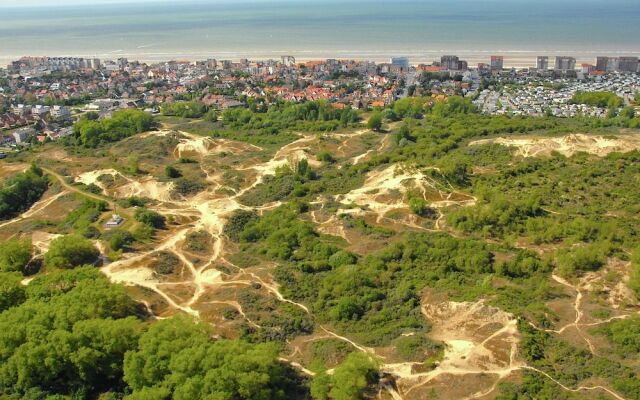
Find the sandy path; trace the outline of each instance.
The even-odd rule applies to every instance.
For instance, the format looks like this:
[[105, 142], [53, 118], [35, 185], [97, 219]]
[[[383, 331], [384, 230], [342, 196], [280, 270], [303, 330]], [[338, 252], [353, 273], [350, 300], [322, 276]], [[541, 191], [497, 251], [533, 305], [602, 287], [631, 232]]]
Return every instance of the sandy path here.
[[592, 354], [596, 354], [596, 348], [582, 329], [584, 327], [592, 327], [602, 325], [617, 320], [623, 320], [631, 317], [634, 315], [640, 315], [640, 311], [633, 313], [619, 315], [589, 323], [580, 323], [584, 316], [582, 308], [582, 301], [584, 296], [584, 292], [592, 284], [601, 278], [597, 275], [592, 273], [582, 277], [577, 285], [572, 284], [565, 279], [553, 273], [551, 278], [558, 283], [566, 287], [575, 292], [575, 298], [573, 303], [573, 307], [575, 314], [575, 320], [557, 329], [547, 329], [541, 328], [529, 321], [529, 325], [539, 330], [551, 333], [561, 334], [570, 328], [575, 328], [579, 335], [584, 340]]
[[41, 212], [58, 199], [69, 192], [65, 191], [62, 191], [54, 195], [45, 199], [40, 200], [33, 204], [31, 208], [19, 216], [13, 219], [7, 221], [0, 224], [0, 228], [2, 228], [9, 225], [20, 221], [33, 216]]

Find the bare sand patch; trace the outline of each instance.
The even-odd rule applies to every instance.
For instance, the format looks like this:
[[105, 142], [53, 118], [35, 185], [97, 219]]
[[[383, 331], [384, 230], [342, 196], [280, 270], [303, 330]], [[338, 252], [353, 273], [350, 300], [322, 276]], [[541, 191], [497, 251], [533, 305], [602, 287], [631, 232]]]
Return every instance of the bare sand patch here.
[[525, 157], [537, 157], [550, 156], [552, 152], [557, 152], [569, 157], [579, 152], [584, 152], [598, 156], [603, 157], [610, 153], [615, 152], [625, 153], [635, 150], [640, 149], [640, 135], [625, 134], [612, 136], [577, 134], [571, 134], [566, 136], [556, 137], [540, 137], [518, 136], [503, 137], [488, 139], [484, 139], [471, 142], [469, 146], [495, 143], [516, 148], [515, 155]]
[[240, 153], [252, 151], [258, 151], [263, 150], [259, 147], [251, 144], [225, 139], [221, 139], [202, 136], [181, 131], [179, 132], [182, 137], [174, 150], [174, 155], [179, 158], [185, 155], [198, 154], [196, 155], [205, 156], [211, 154], [219, 154], [224, 152], [233, 153]]

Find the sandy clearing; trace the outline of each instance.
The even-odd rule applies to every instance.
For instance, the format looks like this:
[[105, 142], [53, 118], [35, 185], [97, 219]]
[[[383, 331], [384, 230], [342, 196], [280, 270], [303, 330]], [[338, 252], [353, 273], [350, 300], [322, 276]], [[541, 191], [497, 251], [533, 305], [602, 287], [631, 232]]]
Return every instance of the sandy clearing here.
[[114, 190], [114, 196], [122, 198], [132, 197], [134, 196], [151, 198], [152, 199], [163, 202], [171, 202], [172, 193], [174, 186], [174, 182], [160, 182], [156, 179], [152, 177], [145, 177], [137, 181], [132, 180], [126, 184]]
[[[453, 205], [468, 206], [475, 204], [475, 197], [455, 192], [446, 192], [440, 189], [436, 181], [419, 170], [395, 165], [391, 165], [381, 170], [370, 171], [363, 186], [346, 194], [337, 196], [335, 200], [346, 206], [355, 204], [361, 208], [345, 208], [338, 210], [338, 214], [362, 215], [367, 212], [372, 212], [378, 216], [376, 222], [380, 223], [388, 212], [407, 208], [406, 195], [410, 190], [421, 194], [423, 199], [427, 200], [427, 191], [436, 192], [442, 200], [430, 201], [430, 207], [439, 208]], [[449, 200], [454, 193], [467, 199], [465, 200]], [[422, 229], [419, 225], [409, 223], [404, 224], [413, 228]]]
[[49, 248], [51, 241], [59, 237], [64, 236], [60, 234], [54, 234], [46, 232], [41, 231], [37, 231], [32, 233], [32, 238], [31, 236], [32, 243], [35, 249], [39, 254], [43, 254], [47, 252]]
[[114, 177], [114, 178], [119, 176], [130, 182], [132, 181], [131, 179], [122, 174], [118, 171], [114, 169], [100, 169], [102, 170], [97, 170], [85, 172], [77, 176], [73, 181], [84, 184], [88, 186], [92, 184], [97, 186], [101, 188], [106, 195], [106, 190], [104, 184], [98, 180], [101, 177], [107, 175]]
[[25, 171], [30, 167], [29, 164], [18, 163], [16, 164], [10, 164], [6, 163], [2, 162], [4, 163], [0, 163], [0, 177], [6, 177], [9, 175], [14, 174], [21, 173]]
[[174, 150], [174, 155], [178, 158], [182, 157], [185, 153], [189, 154], [194, 153], [203, 156], [210, 154], [219, 154], [224, 152], [233, 153], [237, 153], [263, 150], [260, 147], [247, 143], [225, 139], [213, 138], [180, 131], [179, 133], [182, 137]]
[[567, 136], [555, 137], [530, 137], [518, 136], [502, 137], [491, 139], [484, 139], [471, 142], [469, 146], [491, 143], [495, 143], [516, 148], [516, 155], [524, 157], [535, 157], [548, 156], [555, 151], [568, 157], [580, 152], [585, 152], [601, 157], [613, 152], [629, 152], [640, 148], [640, 136], [627, 134], [611, 136], [576, 134], [565, 135]]

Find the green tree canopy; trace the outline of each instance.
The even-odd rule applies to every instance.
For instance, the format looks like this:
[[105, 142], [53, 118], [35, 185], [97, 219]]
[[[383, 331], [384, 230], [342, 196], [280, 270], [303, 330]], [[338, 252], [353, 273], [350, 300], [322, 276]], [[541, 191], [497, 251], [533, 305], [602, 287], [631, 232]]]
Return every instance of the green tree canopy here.
[[98, 250], [92, 242], [80, 236], [74, 235], [68, 235], [56, 238], [52, 241], [48, 250], [44, 257], [45, 265], [57, 268], [62, 268], [67, 269], [76, 267], [85, 264], [91, 264], [96, 261], [100, 254]]
[[0, 271], [5, 272], [22, 272], [31, 259], [32, 257], [32, 246], [31, 241], [27, 239], [23, 240], [14, 239], [10, 239], [0, 244]]
[[23, 173], [18, 174], [6, 180], [0, 184], [0, 220], [12, 218], [25, 211], [30, 208], [33, 204], [40, 199], [48, 187], [48, 180], [43, 174], [41, 169], [35, 166], [33, 166]]
[[374, 112], [369, 118], [367, 122], [367, 128], [375, 131], [379, 131], [382, 129], [382, 125], [383, 119], [382, 114], [379, 112]]
[[278, 360], [278, 350], [276, 346], [268, 343], [253, 345], [237, 340], [222, 340], [212, 341], [209, 327], [201, 323], [197, 323], [187, 316], [178, 316], [171, 319], [157, 322], [141, 337], [138, 350], [127, 354], [125, 358], [125, 380], [134, 391], [128, 399], [147, 399], [155, 395], [157, 399], [168, 398], [179, 400], [204, 399], [242, 399], [261, 400], [290, 398], [287, 393], [291, 384], [288, 377], [288, 368]]
[[16, 304], [0, 313], [0, 394], [11, 394], [19, 396], [36, 391], [43, 391], [43, 399], [46, 395], [79, 393], [88, 398], [93, 393], [122, 388], [122, 365], [125, 352], [135, 349], [141, 329], [140, 321], [131, 316], [136, 310], [135, 303], [124, 293], [124, 288], [110, 283], [100, 272], [93, 268], [85, 267], [36, 277], [26, 288], [26, 302], [19, 298]]
[[17, 273], [0, 273], [0, 313], [5, 310], [20, 304], [26, 300], [26, 295], [25, 290], [21, 282], [22, 276]]

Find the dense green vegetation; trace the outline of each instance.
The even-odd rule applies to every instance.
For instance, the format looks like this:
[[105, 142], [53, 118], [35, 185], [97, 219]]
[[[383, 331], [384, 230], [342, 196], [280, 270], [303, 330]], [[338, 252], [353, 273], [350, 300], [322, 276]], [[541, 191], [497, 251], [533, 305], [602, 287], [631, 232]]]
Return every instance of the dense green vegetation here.
[[[314, 229], [312, 225], [298, 218], [300, 207], [284, 206], [259, 218], [242, 211], [231, 218], [232, 226], [226, 229], [227, 234], [244, 244], [244, 251], [284, 262], [276, 269], [276, 277], [282, 285], [283, 293], [293, 299], [310, 305], [315, 315], [322, 321], [329, 322], [368, 345], [385, 345], [407, 331], [428, 331], [429, 327], [420, 312], [420, 293], [425, 287], [443, 291], [457, 299], [472, 299], [480, 295], [495, 295], [496, 303], [512, 311], [528, 312], [527, 301], [548, 291], [536, 281], [540, 275], [550, 272], [549, 266], [534, 255], [523, 251], [516, 252], [517, 256], [508, 262], [496, 263], [488, 246], [479, 241], [456, 239], [444, 234], [404, 234], [401, 240], [363, 258], [359, 258], [324, 240]], [[492, 276], [504, 276], [519, 280], [521, 287], [502, 288], [490, 286]]]
[[73, 395], [82, 398], [90, 397], [92, 393], [122, 390], [122, 364], [125, 351], [134, 348], [141, 331], [140, 323], [134, 316], [136, 308], [132, 300], [127, 297], [122, 287], [111, 285], [101, 273], [90, 267], [38, 277], [25, 288], [26, 295], [0, 314], [0, 394], [11, 396], [6, 398], [43, 398], [55, 394]]
[[210, 329], [206, 324], [196, 323], [188, 317], [177, 317], [172, 319], [155, 323], [140, 337], [138, 349], [126, 354], [124, 364], [124, 379], [132, 389], [132, 394], [127, 399], [164, 399], [187, 400], [200, 398], [223, 399], [287, 399], [295, 397], [300, 390], [300, 386], [295, 374], [284, 364], [278, 361], [278, 348], [271, 344], [251, 345], [240, 341], [218, 340], [212, 342]]
[[239, 108], [225, 110], [221, 115], [226, 127], [245, 130], [256, 130], [275, 135], [282, 129], [287, 129], [311, 131], [328, 131], [335, 130], [341, 127], [346, 127], [359, 121], [359, 117], [356, 111], [349, 108], [339, 109], [325, 101], [307, 102], [298, 104], [282, 102], [269, 106], [258, 104], [246, 109]]
[[0, 184], [0, 220], [10, 219], [27, 210], [37, 201], [40, 199], [48, 187], [48, 179], [43, 175], [42, 170], [35, 166], [31, 166], [27, 171], [18, 174], [8, 179]]
[[207, 113], [207, 107], [203, 103], [199, 102], [191, 101], [186, 102], [182, 102], [166, 103], [161, 106], [161, 111], [162, 115], [167, 116], [176, 116], [184, 118], [200, 118]]
[[105, 201], [83, 198], [81, 198], [79, 206], [72, 210], [59, 225], [63, 230], [71, 230], [75, 233], [83, 236], [87, 238], [97, 238], [100, 234], [96, 224], [101, 214], [108, 209], [108, 205]]
[[137, 208], [135, 214], [135, 219], [140, 222], [153, 228], [158, 229], [164, 228], [165, 224], [165, 217], [158, 213], [154, 211], [144, 208]]
[[0, 244], [0, 272], [23, 272], [32, 257], [32, 245], [29, 239], [20, 240], [13, 238], [15, 239], [10, 239]]
[[604, 108], [617, 109], [622, 105], [623, 99], [618, 96], [612, 92], [577, 92], [571, 99], [572, 103], [577, 104], [584, 104]]
[[314, 377], [311, 387], [311, 393], [314, 400], [325, 400], [329, 399], [338, 400], [348, 400], [363, 399], [366, 393], [368, 399], [370, 395], [377, 393], [375, 385], [378, 380], [378, 363], [373, 357], [367, 354], [357, 352], [349, 354], [343, 363], [336, 367], [332, 375], [321, 373]]
[[604, 378], [611, 381], [613, 388], [629, 399], [640, 399], [640, 382], [637, 378], [637, 374], [630, 368], [604, 357], [594, 355], [587, 350], [577, 348], [559, 339], [548, 333], [532, 328], [527, 322], [523, 321], [519, 324], [519, 329], [523, 336], [521, 347], [522, 353], [526, 360], [536, 367], [548, 373], [557, 380], [570, 387], [574, 387], [583, 380], [592, 377]]
[[[640, 295], [640, 249], [638, 231], [640, 155], [637, 151], [600, 157], [584, 154], [530, 158], [514, 157], [512, 149], [495, 144], [467, 146], [472, 140], [500, 135], [551, 135], [578, 132], [617, 133], [616, 127], [639, 119], [627, 109], [608, 119], [490, 116], [480, 115], [469, 99], [454, 96], [442, 102], [429, 98], [406, 98], [371, 114], [368, 127], [384, 133], [365, 133], [357, 147], [372, 151], [354, 166], [348, 153], [333, 150], [340, 142], [328, 134], [318, 139], [320, 150], [308, 156], [322, 162], [313, 168], [306, 159], [293, 160], [238, 197], [243, 207], [227, 217], [221, 239], [205, 231], [191, 231], [174, 247], [156, 247], [155, 229], [164, 229], [163, 239], [187, 220], [188, 227], [196, 226], [193, 219], [166, 217], [151, 209], [159, 202], [135, 197], [117, 200], [132, 216], [122, 227], [104, 232], [98, 224], [109, 203], [81, 197], [64, 196], [75, 205], [61, 222], [28, 225], [12, 237], [27, 238], [30, 230], [45, 228], [65, 235], [52, 241], [44, 257], [44, 268], [27, 286], [20, 283], [39, 268], [41, 258], [28, 239], [10, 239], [0, 243], [0, 399], [90, 398], [111, 399], [328, 399], [339, 400], [375, 398], [379, 389], [379, 361], [345, 341], [323, 335], [333, 332], [381, 352], [387, 362], [412, 361], [421, 372], [437, 367], [446, 346], [430, 338], [431, 323], [420, 310], [426, 302], [481, 300], [517, 316], [522, 339], [519, 352], [529, 364], [571, 388], [600, 383], [631, 399], [638, 399], [639, 318], [615, 319], [582, 331], [599, 339], [597, 353], [533, 326], [557, 330], [574, 292], [550, 279], [552, 271], [574, 284], [588, 272], [606, 273], [603, 284], [626, 283]], [[247, 155], [223, 153], [155, 165], [156, 152], [170, 160], [177, 138], [164, 137], [157, 143], [134, 138], [104, 149], [105, 154], [126, 147], [129, 174], [151, 173], [173, 183], [175, 196], [190, 196], [208, 186], [200, 169], [213, 168], [233, 190], [221, 189], [215, 195], [238, 193], [250, 180], [236, 166], [246, 160], [265, 160], [275, 148], [296, 138], [295, 130], [317, 132], [356, 127], [359, 113], [323, 102], [273, 103], [250, 99], [248, 108], [226, 110], [220, 120], [196, 102], [179, 102], [163, 107], [164, 115], [201, 120], [164, 119], [187, 131], [260, 144]], [[192, 305], [205, 320], [210, 312], [220, 319], [213, 327], [180, 314], [165, 320], [167, 304], [138, 307], [120, 286], [110, 284], [96, 269], [99, 253], [91, 240], [102, 240], [112, 261], [131, 250], [144, 252], [144, 264], [181, 305], [191, 289], [173, 279], [190, 275], [185, 262], [218, 269], [228, 281]], [[389, 197], [407, 205], [377, 220], [370, 214], [336, 214], [329, 223], [340, 224], [345, 236], [324, 235], [325, 229], [314, 223], [343, 209], [359, 210], [335, 197], [362, 186], [367, 174], [395, 164], [422, 172], [432, 187], [391, 190]], [[93, 147], [138, 133], [137, 117], [116, 114], [108, 127], [90, 114], [78, 123], [74, 144]], [[522, 379], [500, 385], [498, 399], [581, 399], [534, 370], [522, 370]], [[610, 317], [603, 289], [583, 296], [585, 319]], [[299, 362], [317, 374], [307, 380], [280, 357]], [[48, 183], [36, 167], [24, 173], [36, 182]], [[136, 296], [157, 296], [145, 287], [130, 288]], [[589, 105], [611, 97], [597, 95], [578, 99]], [[449, 199], [450, 205], [430, 205], [433, 200]], [[621, 272], [631, 260], [630, 280]], [[250, 209], [279, 201], [283, 205]], [[162, 317], [152, 321], [146, 310]], [[33, 202], [42, 195], [24, 195]], [[285, 299], [272, 295], [276, 287]], [[589, 308], [598, 300], [598, 311]], [[0, 191], [15, 189], [5, 184]]]
[[149, 114], [138, 110], [128, 109], [114, 112], [109, 118], [99, 120], [97, 114], [90, 113], [83, 115], [80, 119], [74, 126], [74, 135], [67, 140], [67, 144], [72, 145], [79, 145], [85, 147], [94, 148], [106, 143], [119, 141], [125, 138], [151, 129], [154, 125], [153, 117]]
[[86, 264], [91, 264], [96, 262], [100, 253], [91, 241], [82, 237], [75, 235], [67, 235], [56, 238], [52, 241], [47, 252], [44, 257], [45, 265], [49, 267], [67, 269], [72, 268]]
[[[305, 390], [300, 379], [290, 368], [278, 361], [278, 348], [270, 344], [251, 345], [240, 341], [222, 340], [212, 341], [209, 327], [183, 316], [152, 324], [148, 330], [135, 303], [126, 295], [123, 287], [112, 285], [96, 268], [85, 267], [38, 277], [26, 287], [19, 285], [19, 276], [2, 273], [0, 283], [0, 358], [0, 398], [96, 398], [101, 393], [108, 398], [120, 398], [128, 392], [127, 399], [183, 399], [206, 398], [235, 399], [273, 399], [304, 398]], [[65, 397], [46, 397], [58, 394]]]
[[622, 320], [616, 320], [608, 324], [597, 329], [597, 331], [604, 334], [612, 342], [615, 352], [623, 358], [640, 359], [640, 317], [636, 316]]

